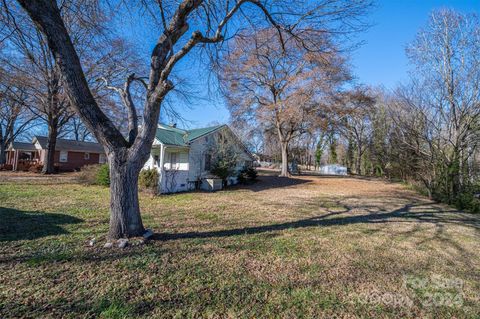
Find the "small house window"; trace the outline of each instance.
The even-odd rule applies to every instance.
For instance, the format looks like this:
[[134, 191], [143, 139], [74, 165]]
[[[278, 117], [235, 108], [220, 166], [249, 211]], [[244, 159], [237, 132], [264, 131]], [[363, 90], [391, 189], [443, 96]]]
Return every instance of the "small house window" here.
[[100, 154], [99, 157], [99, 164], [104, 164], [106, 162], [106, 158], [105, 154]]
[[206, 171], [210, 171], [211, 169], [211, 154], [205, 154], [205, 163], [204, 170]]
[[60, 151], [59, 161], [62, 163], [64, 163], [68, 162], [68, 151]]
[[154, 164], [158, 166], [160, 166], [159, 160], [159, 156], [157, 155], [155, 155], [154, 158]]
[[85, 153], [84, 155], [84, 159], [87, 160], [91, 159], [90, 158], [90, 153]]
[[177, 153], [171, 153], [170, 158], [170, 164], [171, 164], [170, 168], [172, 169], [176, 169], [177, 167]]

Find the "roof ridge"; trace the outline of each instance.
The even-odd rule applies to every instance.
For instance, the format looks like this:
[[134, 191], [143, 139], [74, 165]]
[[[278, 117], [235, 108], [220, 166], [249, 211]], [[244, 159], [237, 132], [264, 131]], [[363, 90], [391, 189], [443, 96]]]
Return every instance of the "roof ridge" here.
[[187, 132], [193, 131], [196, 130], [201, 130], [210, 129], [217, 128], [227, 125], [225, 124], [221, 124], [217, 125], [211, 126], [196, 128], [187, 130]]
[[[61, 140], [71, 142], [85, 143], [96, 144], [100, 144], [99, 142], [89, 141], [79, 141], [74, 139], [60, 138], [55, 139], [58, 140], [56, 141]], [[48, 139], [48, 137], [46, 136], [39, 135], [36, 135], [33, 137], [37, 139], [40, 138]]]
[[221, 128], [225, 126], [225, 124], [221, 124], [223, 125], [218, 125], [209, 127], [201, 128], [194, 129], [187, 131], [188, 136], [187, 137], [189, 142], [190, 142], [196, 139], [209, 134], [216, 131]]
[[176, 127], [172, 127], [172, 126], [160, 123], [159, 123], [157, 127], [157, 129], [169, 130], [170, 131], [181, 133], [186, 133], [187, 131], [187, 130]]
[[157, 128], [156, 137], [159, 141], [165, 144], [184, 146], [186, 146], [191, 142], [196, 139], [209, 134], [216, 131], [221, 128], [226, 126], [225, 124], [193, 129], [187, 130], [176, 128], [171, 127], [163, 124], [159, 124]]

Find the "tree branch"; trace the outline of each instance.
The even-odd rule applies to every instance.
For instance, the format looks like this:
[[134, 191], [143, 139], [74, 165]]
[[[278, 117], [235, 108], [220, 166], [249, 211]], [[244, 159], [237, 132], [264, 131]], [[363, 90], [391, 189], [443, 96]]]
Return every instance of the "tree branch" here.
[[140, 78], [136, 78], [134, 72], [127, 77], [123, 88], [119, 88], [112, 86], [108, 85], [108, 80], [104, 77], [101, 78], [105, 83], [106, 88], [117, 92], [120, 96], [123, 103], [127, 110], [128, 122], [128, 144], [131, 145], [133, 144], [138, 134], [138, 119], [136, 109], [131, 95], [130, 88], [133, 81], [137, 80], [141, 83], [147, 88], [147, 84]]

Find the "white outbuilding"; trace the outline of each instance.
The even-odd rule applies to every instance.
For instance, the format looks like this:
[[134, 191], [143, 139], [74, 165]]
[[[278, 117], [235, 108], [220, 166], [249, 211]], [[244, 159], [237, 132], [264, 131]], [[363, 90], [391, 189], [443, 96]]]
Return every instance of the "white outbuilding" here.
[[320, 174], [325, 175], [347, 175], [347, 168], [344, 166], [343, 166], [336, 164], [333, 164], [329, 165], [324, 165], [320, 167]]

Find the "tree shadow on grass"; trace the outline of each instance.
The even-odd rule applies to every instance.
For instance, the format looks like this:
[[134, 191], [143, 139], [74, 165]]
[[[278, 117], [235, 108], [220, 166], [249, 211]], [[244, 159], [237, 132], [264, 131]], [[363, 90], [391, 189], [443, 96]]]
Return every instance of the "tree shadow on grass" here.
[[48, 213], [36, 211], [23, 211], [10, 208], [0, 207], [0, 242], [5, 241], [28, 240], [54, 235], [68, 234], [69, 232], [62, 227], [62, 225], [79, 223], [84, 221], [83, 220], [73, 216], [59, 213]]
[[[165, 233], [155, 234], [154, 239], [163, 241], [184, 239], [227, 237], [241, 235], [254, 234], [291, 229], [354, 224], [374, 224], [394, 222], [399, 223], [409, 222], [441, 224], [455, 224], [480, 229], [480, 218], [473, 215], [456, 211], [429, 207], [429, 203], [410, 203], [398, 209], [392, 211], [372, 210], [367, 207], [367, 214], [355, 215], [343, 215], [349, 212], [354, 208], [362, 208], [362, 206], [354, 207], [345, 206], [345, 210], [337, 212], [328, 212], [321, 215], [295, 221], [282, 223], [215, 231], [178, 233]], [[417, 211], [412, 211], [413, 208], [421, 209]], [[422, 211], [422, 206], [426, 206]]]

